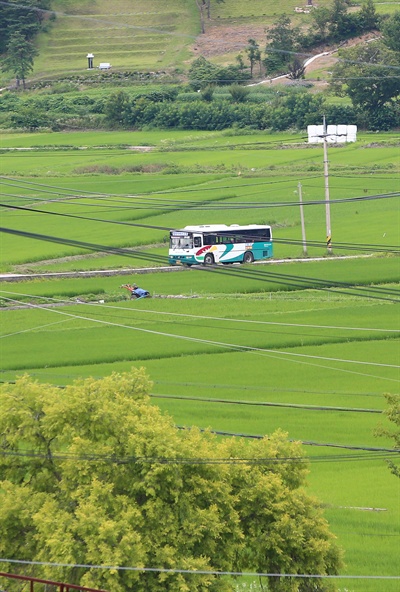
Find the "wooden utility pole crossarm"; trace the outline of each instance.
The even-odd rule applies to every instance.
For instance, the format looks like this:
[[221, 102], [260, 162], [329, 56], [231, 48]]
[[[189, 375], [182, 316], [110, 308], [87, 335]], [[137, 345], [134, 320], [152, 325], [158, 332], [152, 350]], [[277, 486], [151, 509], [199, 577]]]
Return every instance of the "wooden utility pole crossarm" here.
[[69, 592], [72, 590], [76, 590], [82, 592], [108, 592], [108, 591], [100, 589], [91, 588], [82, 586], [58, 582], [36, 578], [33, 577], [7, 573], [4, 572], [0, 572], [0, 576], [5, 578], [14, 579], [30, 582], [29, 592], [34, 592], [34, 583], [38, 583], [51, 585], [56, 586], [59, 590], [59, 592]]

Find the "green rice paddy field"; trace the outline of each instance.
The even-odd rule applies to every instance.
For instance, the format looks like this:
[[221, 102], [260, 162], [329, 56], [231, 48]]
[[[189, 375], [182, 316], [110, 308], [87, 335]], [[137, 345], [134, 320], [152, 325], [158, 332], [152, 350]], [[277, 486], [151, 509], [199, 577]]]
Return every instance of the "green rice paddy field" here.
[[[399, 577], [400, 495], [399, 482], [386, 467], [393, 441], [374, 435], [378, 425], [386, 425], [384, 393], [399, 393], [399, 262], [398, 145], [393, 135], [362, 136], [352, 145], [329, 149], [333, 256], [326, 257], [324, 186], [321, 147], [307, 147], [300, 136], [167, 133], [6, 135], [1, 142], [2, 228], [2, 272], [7, 273], [35, 273], [115, 269], [116, 275], [101, 277], [33, 277], [16, 282], [0, 281], [2, 306], [1, 342], [2, 380], [11, 380], [26, 371], [41, 381], [64, 385], [79, 377], [100, 376], [144, 365], [153, 383], [152, 402], [171, 415], [179, 426], [195, 425], [240, 437], [268, 434], [280, 427], [293, 439], [304, 441], [304, 453], [310, 457], [309, 491], [321, 500], [331, 527], [345, 553], [345, 566], [336, 586], [343, 592], [396, 592], [399, 588]], [[171, 273], [160, 270], [167, 264], [168, 230], [195, 223], [272, 223], [275, 261], [258, 265], [181, 269]], [[309, 258], [303, 262], [298, 202], [298, 182], [302, 184]], [[154, 298], [130, 302], [121, 284], [132, 280], [150, 290]], [[147, 152], [126, 148], [144, 146], [153, 147]], [[102, 167], [111, 163], [115, 169], [112, 174]]]

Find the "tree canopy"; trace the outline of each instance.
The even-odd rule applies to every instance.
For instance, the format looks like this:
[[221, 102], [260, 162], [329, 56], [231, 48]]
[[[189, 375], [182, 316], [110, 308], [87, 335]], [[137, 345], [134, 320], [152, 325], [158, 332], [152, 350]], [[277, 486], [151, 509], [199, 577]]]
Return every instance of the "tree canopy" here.
[[379, 109], [386, 103], [397, 96], [400, 92], [400, 80], [396, 73], [400, 67], [400, 53], [392, 51], [381, 42], [377, 41], [354, 47], [340, 52], [341, 61], [334, 67], [333, 72], [334, 85], [341, 84], [345, 91], [352, 100], [353, 105], [369, 110]]
[[[0, 389], [0, 476], [0, 552], [2, 557], [44, 563], [33, 567], [11, 565], [13, 571], [119, 592], [131, 590], [138, 592], [189, 592], [233, 590], [230, 577], [210, 574], [72, 567], [82, 565], [101, 565], [172, 570], [249, 571], [289, 574], [336, 574], [340, 566], [340, 554], [317, 501], [306, 493], [304, 487], [308, 470], [300, 444], [289, 442], [285, 433], [279, 432], [258, 441], [249, 442], [232, 438], [221, 440], [196, 428], [178, 430], [170, 417], [151, 404], [149, 396], [150, 383], [143, 369], [132, 369], [131, 373], [115, 374], [100, 380], [81, 380], [63, 389], [38, 383], [25, 376]], [[269, 590], [282, 591], [308, 591], [310, 583], [306, 578], [270, 577]], [[330, 580], [312, 579], [312, 590], [332, 590]], [[49, 566], [46, 561], [63, 565]]]
[[17, 31], [11, 35], [7, 47], [7, 54], [3, 62], [3, 70], [12, 72], [15, 75], [18, 87], [21, 80], [25, 89], [25, 80], [28, 73], [33, 70], [33, 61], [38, 52], [32, 43], [25, 38], [24, 35]]
[[0, 5], [0, 28], [1, 32], [0, 39], [0, 54], [5, 52], [11, 36], [16, 32], [21, 33], [26, 39], [31, 40], [40, 30], [43, 24], [46, 12], [50, 7], [50, 0], [24, 0], [22, 3], [17, 0], [10, 0]]
[[[388, 437], [393, 440], [394, 448], [398, 450], [400, 447], [400, 395], [396, 394], [388, 394], [384, 394], [388, 405], [384, 413], [385, 415], [392, 425], [391, 429], [384, 428], [382, 426], [376, 430], [376, 435]], [[387, 463], [392, 473], [396, 476], [400, 478], [400, 467], [398, 463], [388, 460]]]

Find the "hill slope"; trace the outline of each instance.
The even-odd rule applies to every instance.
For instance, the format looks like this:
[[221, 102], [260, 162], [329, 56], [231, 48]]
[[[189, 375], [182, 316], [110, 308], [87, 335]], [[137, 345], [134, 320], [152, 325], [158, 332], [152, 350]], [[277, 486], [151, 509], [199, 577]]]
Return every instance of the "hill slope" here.
[[186, 0], [173, 0], [166, 3], [161, 0], [114, 0], [110, 2], [103, 0], [64, 1], [58, 0], [52, 4], [57, 18], [50, 26], [47, 32], [42, 33], [38, 39], [40, 54], [35, 61], [34, 76], [49, 75], [86, 69], [88, 64], [87, 53], [94, 53], [94, 67], [98, 66], [100, 62], [109, 62], [117, 69], [142, 70], [161, 70], [179, 65], [189, 57], [188, 47], [193, 43], [198, 31], [198, 18], [196, 6]]

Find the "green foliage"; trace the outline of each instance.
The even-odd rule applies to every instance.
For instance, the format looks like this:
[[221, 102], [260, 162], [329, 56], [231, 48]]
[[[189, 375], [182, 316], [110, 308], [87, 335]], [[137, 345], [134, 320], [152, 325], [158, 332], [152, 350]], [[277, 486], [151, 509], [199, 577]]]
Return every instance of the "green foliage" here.
[[244, 49], [247, 55], [250, 63], [250, 73], [252, 77], [255, 64], [259, 63], [261, 68], [261, 51], [258, 43], [254, 39], [250, 38], [248, 41], [248, 46]]
[[1, 7], [0, 14], [0, 29], [2, 33], [0, 37], [0, 54], [4, 53], [13, 35], [18, 32], [25, 38], [30, 40], [42, 29], [45, 17], [45, 11], [50, 8], [50, 0], [25, 0], [22, 4], [14, 0], [8, 2], [4, 2]]
[[[129, 374], [113, 374], [105, 379], [79, 381], [63, 390], [33, 382], [25, 375], [13, 385], [3, 385], [0, 392], [1, 473], [0, 550], [3, 557], [45, 561], [56, 559], [64, 563], [139, 566], [173, 569], [234, 571], [253, 569], [266, 572], [336, 574], [341, 562], [340, 554], [316, 500], [303, 491], [307, 470], [299, 443], [289, 443], [286, 434], [278, 432], [259, 441], [248, 443], [231, 439], [220, 442], [213, 436], [195, 429], [181, 431], [175, 428], [171, 419], [149, 404], [150, 383], [142, 370], [133, 369]], [[39, 575], [82, 585], [110, 588], [114, 592], [137, 591], [220, 591], [233, 589], [229, 579], [203, 574], [159, 573], [117, 570], [89, 570], [65, 567], [52, 568], [36, 565]], [[269, 578], [271, 590], [309, 590], [307, 581]], [[328, 590], [322, 580], [313, 590]]]
[[299, 28], [292, 28], [290, 18], [282, 14], [277, 20], [272, 27], [268, 29], [268, 42], [265, 50], [266, 56], [263, 62], [268, 74], [279, 72], [287, 66], [293, 58], [293, 53], [297, 50], [298, 46]]
[[17, 112], [12, 114], [10, 120], [13, 127], [18, 128], [23, 128], [31, 130], [36, 130], [43, 127], [52, 127], [52, 116], [48, 113], [42, 110], [38, 110], [34, 105], [22, 106]]
[[201, 56], [192, 62], [189, 69], [188, 73], [188, 77], [190, 82], [191, 87], [195, 90], [200, 90], [211, 84], [215, 84], [218, 67], [213, 64]]
[[248, 74], [239, 66], [232, 65], [225, 67], [218, 67], [202, 56], [193, 61], [188, 72], [188, 76], [191, 87], [195, 90], [200, 90], [210, 85], [217, 85], [224, 86], [242, 82], [250, 78], [250, 74]]
[[387, 19], [384, 23], [382, 27], [383, 41], [388, 48], [396, 52], [400, 52], [400, 11], [397, 11]]
[[340, 51], [340, 56], [344, 59], [336, 64], [333, 69], [334, 82], [331, 87], [338, 93], [345, 92], [350, 98], [354, 106], [367, 113], [372, 121], [368, 125], [373, 129], [379, 129], [372, 123], [376, 117], [381, 118], [381, 129], [388, 129], [394, 122], [389, 120], [385, 125], [382, 116], [382, 108], [396, 99], [400, 92], [400, 79], [392, 74], [400, 65], [400, 53], [389, 49], [380, 40]]
[[207, 86], [201, 90], [201, 97], [203, 101], [210, 102], [213, 100], [213, 97], [215, 89], [215, 85], [209, 85]]
[[[387, 393], [385, 396], [388, 405], [384, 412], [387, 418], [393, 425], [391, 430], [381, 427], [374, 432], [378, 436], [383, 436], [388, 437], [393, 441], [395, 449], [400, 449], [400, 395]], [[400, 468], [399, 464], [392, 461], [393, 460], [387, 460], [388, 464], [391, 471], [394, 475], [400, 478]]]
[[361, 8], [357, 16], [358, 20], [359, 27], [361, 31], [371, 31], [379, 27], [379, 19], [376, 10], [375, 4], [373, 0], [365, 0], [361, 6]]
[[250, 94], [250, 90], [247, 88], [237, 84], [236, 84], [229, 86], [229, 92], [231, 96], [233, 101], [239, 103], [244, 102], [246, 101], [249, 94]]
[[2, 67], [4, 71], [10, 71], [15, 75], [18, 87], [21, 80], [25, 89], [25, 80], [28, 73], [33, 70], [33, 59], [38, 53], [37, 49], [34, 46], [25, 36], [18, 31], [16, 31], [10, 35], [9, 41], [7, 47], [7, 54], [3, 61]]

